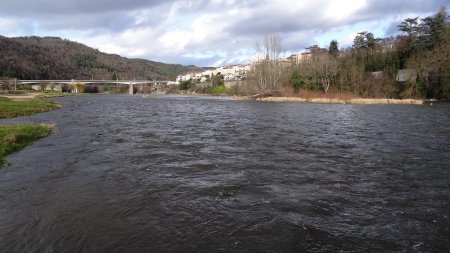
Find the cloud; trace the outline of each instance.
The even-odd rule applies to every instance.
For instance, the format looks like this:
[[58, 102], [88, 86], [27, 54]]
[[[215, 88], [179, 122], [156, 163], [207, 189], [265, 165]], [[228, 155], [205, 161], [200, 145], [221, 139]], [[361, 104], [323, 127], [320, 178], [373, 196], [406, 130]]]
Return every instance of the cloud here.
[[98, 14], [104, 12], [111, 12], [136, 10], [137, 9], [154, 7], [164, 3], [174, 2], [170, 0], [135, 0], [131, 1], [113, 0], [67, 0], [63, 1], [55, 0], [2, 0], [2, 7], [0, 11], [3, 15], [7, 15], [10, 13], [21, 13], [34, 16], [45, 15], [50, 15], [63, 13], [69, 15], [84, 13], [89, 14]]
[[130, 57], [137, 57], [166, 62], [210, 66], [248, 61], [255, 52], [255, 43], [269, 33], [279, 33], [288, 54], [299, 51], [313, 44], [325, 46], [333, 39], [337, 39], [341, 47], [350, 46], [355, 33], [366, 30], [373, 32], [377, 36], [395, 35], [397, 24], [406, 17], [427, 16], [438, 11], [441, 6], [450, 7], [448, 0], [412, 0], [407, 2], [399, 0], [351, 0], [343, 1], [321, 0], [314, 1], [298, 0], [224, 0], [199, 1], [179, 0], [136, 0], [132, 1], [112, 0], [3, 0], [0, 12], [0, 34], [8, 36], [58, 36], [83, 43], [109, 53], [115, 53]]

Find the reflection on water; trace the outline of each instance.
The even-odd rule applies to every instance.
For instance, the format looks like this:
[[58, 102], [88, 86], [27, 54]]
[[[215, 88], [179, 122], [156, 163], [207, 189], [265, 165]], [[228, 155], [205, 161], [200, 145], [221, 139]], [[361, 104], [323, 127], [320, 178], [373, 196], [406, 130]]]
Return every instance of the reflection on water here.
[[412, 252], [449, 251], [450, 169], [450, 106], [375, 106], [265, 103], [204, 97], [187, 97], [88, 96], [58, 98], [64, 109], [27, 117], [4, 120], [0, 123], [56, 123], [59, 132], [8, 158], [10, 165], [0, 170], [0, 248], [6, 252], [301, 252], [362, 252], [399, 251]]

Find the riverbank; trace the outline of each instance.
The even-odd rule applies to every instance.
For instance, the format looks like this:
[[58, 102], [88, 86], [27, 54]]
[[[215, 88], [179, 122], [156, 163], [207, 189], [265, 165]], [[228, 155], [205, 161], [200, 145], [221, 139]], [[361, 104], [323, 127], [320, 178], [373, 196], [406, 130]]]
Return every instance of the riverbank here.
[[[54, 128], [54, 125], [35, 125], [24, 124], [20, 125], [8, 125], [0, 126], [0, 166], [2, 166], [4, 162], [4, 158], [11, 153], [18, 151], [29, 145], [36, 140], [46, 137], [51, 134]], [[0, 97], [0, 118], [11, 118], [21, 116], [25, 116], [43, 112], [47, 112], [51, 110], [61, 108], [60, 104], [53, 102], [41, 97], [40, 94], [34, 93], [29, 94], [11, 95], [6, 96], [2, 94]]]
[[17, 93], [0, 93], [0, 98], [3, 98], [2, 97], [11, 99], [15, 100], [19, 100], [37, 98], [45, 98], [58, 97], [69, 96], [84, 95], [88, 93], [71, 93], [54, 91], [38, 92], [20, 92], [20, 91]]
[[23, 124], [19, 125], [10, 125], [0, 126], [0, 166], [2, 166], [4, 162], [4, 158], [8, 155], [12, 153], [20, 150], [29, 145], [33, 142], [39, 139], [46, 137], [51, 134], [55, 127], [54, 125], [28, 125]]
[[61, 107], [58, 103], [50, 101], [46, 99], [35, 96], [18, 96], [14, 98], [4, 96], [0, 96], [0, 118], [9, 118], [21, 116], [31, 115], [37, 113], [43, 112], [47, 112], [51, 110], [60, 108]]
[[424, 104], [424, 100], [414, 99], [391, 99], [359, 98], [340, 99], [334, 98], [312, 98], [290, 97], [271, 97], [255, 98], [239, 96], [233, 97], [238, 100], [254, 100], [268, 102], [294, 102], [313, 103], [336, 104], [357, 104], [364, 105], [387, 104], [402, 104], [419, 105]]

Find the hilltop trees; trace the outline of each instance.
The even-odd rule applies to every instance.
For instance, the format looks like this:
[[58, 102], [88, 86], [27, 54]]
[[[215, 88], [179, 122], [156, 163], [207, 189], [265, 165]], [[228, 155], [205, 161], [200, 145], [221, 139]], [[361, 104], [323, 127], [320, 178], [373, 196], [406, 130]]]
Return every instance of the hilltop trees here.
[[376, 40], [377, 41], [372, 33], [365, 31], [363, 32], [359, 32], [355, 38], [353, 42], [353, 47], [358, 49], [369, 48], [374, 48], [376, 44]]
[[174, 78], [180, 73], [187, 71], [192, 68], [180, 65], [166, 64], [140, 59], [129, 59], [115, 55], [103, 53], [97, 50], [75, 42], [52, 37], [27, 37], [9, 38], [0, 36], [0, 77], [6, 77], [22, 79], [36, 79], [40, 80], [57, 79], [89, 79], [93, 78], [100, 79], [127, 79], [164, 80], [168, 78]]
[[413, 38], [418, 37], [418, 36], [420, 33], [420, 29], [418, 23], [418, 17], [415, 18], [407, 18], [403, 21], [402, 21], [400, 25], [398, 25], [400, 31], [406, 33], [409, 38]]
[[421, 38], [424, 42], [424, 50], [431, 50], [435, 48], [438, 44], [442, 42], [444, 38], [443, 38], [445, 33], [448, 28], [448, 21], [447, 21], [449, 17], [444, 6], [439, 12], [432, 16], [427, 17], [423, 19], [420, 25], [422, 34]]
[[406, 45], [400, 53], [403, 57], [403, 66], [417, 70], [418, 77], [415, 83], [410, 84], [409, 88], [413, 90], [421, 96], [431, 98], [450, 98], [449, 70], [450, 52], [450, 26], [448, 21], [449, 17], [445, 8], [441, 8], [439, 12], [432, 16], [427, 17], [419, 21], [418, 17], [405, 19], [398, 27], [400, 31], [406, 33], [404, 40]]

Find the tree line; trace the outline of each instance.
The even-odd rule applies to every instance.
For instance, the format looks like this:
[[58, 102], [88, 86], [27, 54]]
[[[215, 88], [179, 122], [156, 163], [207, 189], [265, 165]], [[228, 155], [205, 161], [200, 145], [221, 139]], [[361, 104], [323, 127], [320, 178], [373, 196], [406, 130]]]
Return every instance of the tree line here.
[[278, 35], [268, 35], [257, 47], [258, 53], [262, 58], [255, 65], [253, 71], [249, 74], [247, 85], [255, 92], [264, 92], [275, 93], [281, 91], [291, 90], [296, 94], [303, 90], [321, 91], [327, 93], [331, 91], [341, 93], [348, 93], [363, 97], [420, 98], [450, 99], [450, 30], [449, 17], [446, 9], [442, 8], [436, 14], [422, 19], [418, 17], [406, 19], [397, 26], [402, 35], [388, 38], [375, 38], [371, 32], [366, 31], [358, 33], [354, 39], [352, 47], [340, 50], [336, 40], [331, 41], [328, 48], [321, 48], [316, 45], [309, 47], [307, 52], [297, 57], [291, 57], [289, 63], [278, 58], [283, 51], [281, 40]]

